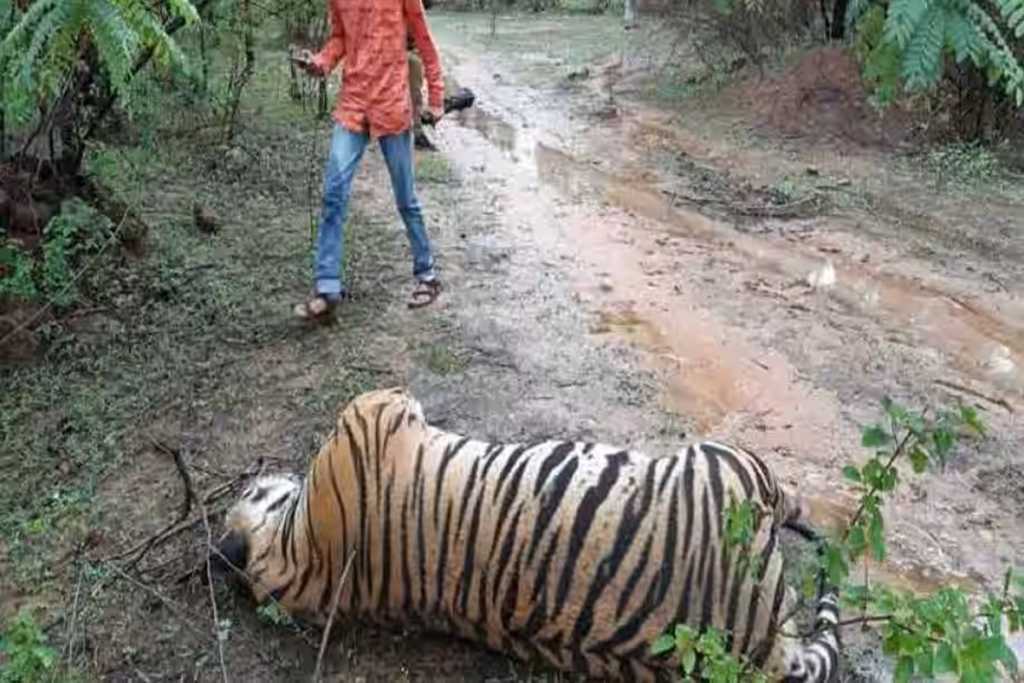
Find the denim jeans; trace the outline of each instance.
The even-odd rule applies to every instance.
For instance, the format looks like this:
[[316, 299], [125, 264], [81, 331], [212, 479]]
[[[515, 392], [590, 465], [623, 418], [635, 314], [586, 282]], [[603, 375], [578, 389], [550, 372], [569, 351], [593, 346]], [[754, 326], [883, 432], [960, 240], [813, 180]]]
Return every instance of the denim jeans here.
[[[337, 124], [333, 132], [329, 157], [326, 166], [321, 216], [317, 237], [314, 272], [315, 291], [329, 300], [335, 300], [344, 294], [341, 269], [344, 248], [343, 229], [347, 215], [353, 180], [369, 140], [368, 134], [352, 132]], [[381, 137], [379, 142], [389, 173], [397, 207], [405, 225], [413, 256], [413, 275], [417, 280], [430, 281], [435, 278], [433, 253], [423, 221], [421, 207], [415, 193], [412, 157], [412, 134], [407, 130], [402, 133]]]

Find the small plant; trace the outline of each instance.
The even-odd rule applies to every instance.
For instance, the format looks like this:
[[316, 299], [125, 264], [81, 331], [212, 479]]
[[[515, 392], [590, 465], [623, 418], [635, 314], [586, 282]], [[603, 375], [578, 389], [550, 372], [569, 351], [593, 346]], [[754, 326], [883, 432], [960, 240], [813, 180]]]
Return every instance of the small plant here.
[[933, 150], [928, 154], [926, 164], [936, 175], [940, 186], [978, 186], [992, 181], [1000, 173], [999, 161], [990, 150], [977, 143], [955, 143]]
[[24, 301], [32, 301], [38, 298], [39, 292], [33, 277], [33, 262], [30, 256], [17, 246], [7, 242], [0, 242], [0, 298], [9, 298]]
[[[887, 398], [882, 401], [883, 420], [862, 430], [862, 445], [875, 451], [863, 465], [846, 464], [842, 475], [860, 489], [859, 504], [848, 526], [835, 538], [825, 543], [819, 565], [803, 573], [804, 595], [813, 594], [813, 577], [823, 566], [832, 584], [841, 586], [845, 604], [863, 609], [865, 616], [845, 623], [880, 623], [884, 652], [895, 660], [894, 681], [902, 683], [916, 676], [929, 680], [940, 674], [951, 674], [964, 683], [987, 683], [1018, 672], [1017, 660], [1004, 635], [1024, 629], [1024, 578], [1008, 568], [1000, 594], [988, 594], [977, 604], [959, 588], [945, 588], [924, 597], [871, 584], [866, 571], [862, 585], [850, 581], [851, 564], [872, 557], [879, 562], [886, 558], [884, 499], [899, 486], [902, 475], [899, 466], [907, 462], [913, 474], [921, 474], [930, 468], [943, 469], [960, 437], [965, 434], [985, 435], [984, 425], [973, 407], [962, 406], [933, 415], [912, 411]], [[710, 630], [702, 634], [685, 625], [678, 625], [672, 634], [661, 635], [651, 646], [654, 653], [676, 652], [684, 677], [698, 676], [714, 683], [729, 683], [740, 680], [765, 680], [744, 661], [738, 660], [725, 651], [723, 634]], [[739, 504], [732, 498], [723, 518], [727, 546], [748, 549], [760, 524], [760, 511], [748, 502]]]
[[652, 653], [656, 655], [674, 652], [679, 661], [680, 671], [685, 679], [702, 678], [718, 683], [737, 683], [741, 681], [755, 683], [766, 683], [765, 676], [753, 669], [749, 663], [737, 659], [726, 650], [724, 634], [711, 627], [700, 633], [689, 626], [680, 624], [675, 627], [673, 633], [660, 636], [652, 645]]
[[0, 634], [0, 654], [3, 660], [3, 665], [0, 669], [0, 683], [33, 683], [51, 680], [57, 659], [57, 653], [47, 644], [45, 635], [27, 610], [22, 610]]

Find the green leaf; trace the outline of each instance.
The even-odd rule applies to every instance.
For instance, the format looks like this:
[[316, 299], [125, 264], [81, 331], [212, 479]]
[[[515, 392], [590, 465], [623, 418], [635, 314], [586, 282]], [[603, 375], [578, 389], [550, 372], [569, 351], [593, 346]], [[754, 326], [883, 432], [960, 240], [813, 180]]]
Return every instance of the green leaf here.
[[858, 468], [852, 465], [845, 465], [842, 470], [844, 476], [848, 479], [854, 482], [859, 483], [862, 481], [860, 472]]
[[911, 450], [909, 455], [913, 470], [917, 474], [921, 474], [927, 469], [928, 461], [929, 460], [927, 451], [923, 449], [920, 445], [915, 444]]
[[664, 634], [655, 639], [651, 646], [651, 651], [653, 655], [660, 655], [669, 652], [675, 648], [675, 639], [672, 635]]
[[689, 649], [682, 654], [681, 659], [681, 665], [684, 673], [688, 676], [693, 673], [696, 663], [696, 651], [693, 649]]
[[849, 574], [849, 567], [844, 555], [843, 550], [840, 546], [829, 543], [825, 546], [824, 557], [825, 567], [831, 582], [837, 585], [841, 585]]
[[934, 670], [936, 674], [947, 673], [959, 673], [959, 668], [957, 659], [949, 643], [941, 642], [937, 648], [934, 660]]
[[903, 655], [899, 660], [894, 673], [894, 681], [901, 683], [905, 683], [910, 680], [910, 676], [914, 673], [914, 660], [911, 656]]
[[886, 553], [886, 548], [884, 538], [884, 527], [882, 518], [880, 514], [876, 514], [871, 517], [868, 527], [868, 540], [875, 558], [879, 562], [884, 561]]
[[864, 429], [862, 433], [862, 446], [870, 448], [880, 447], [893, 441], [891, 435], [878, 425], [874, 425]]

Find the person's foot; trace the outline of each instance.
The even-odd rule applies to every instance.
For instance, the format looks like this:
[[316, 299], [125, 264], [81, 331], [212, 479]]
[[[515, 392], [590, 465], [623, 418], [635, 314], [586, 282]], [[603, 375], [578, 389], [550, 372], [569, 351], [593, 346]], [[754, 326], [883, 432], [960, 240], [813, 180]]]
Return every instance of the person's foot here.
[[416, 133], [414, 137], [414, 148], [429, 151], [437, 151], [437, 148], [431, 140], [427, 137], [425, 133], [421, 131]]
[[307, 321], [322, 320], [327, 318], [333, 311], [337, 304], [337, 299], [330, 300], [322, 295], [315, 295], [306, 301], [295, 306], [293, 310], [296, 317]]
[[442, 286], [439, 279], [435, 278], [428, 281], [418, 281], [410, 296], [408, 303], [408, 308], [420, 308], [428, 305], [434, 302], [442, 290]]

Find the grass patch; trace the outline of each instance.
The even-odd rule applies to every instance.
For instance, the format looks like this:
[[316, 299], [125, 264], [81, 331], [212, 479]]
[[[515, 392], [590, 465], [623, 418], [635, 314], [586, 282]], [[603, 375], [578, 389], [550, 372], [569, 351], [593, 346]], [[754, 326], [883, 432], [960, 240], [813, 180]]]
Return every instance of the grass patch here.
[[436, 153], [417, 154], [415, 161], [415, 171], [416, 181], [420, 183], [431, 183], [446, 184], [452, 182], [454, 178], [454, 172], [448, 159], [440, 154]]
[[[0, 367], [0, 464], [7, 473], [0, 485], [0, 570], [22, 597], [58, 610], [55, 592], [68, 583], [69, 562], [58, 566], [54, 559], [87, 542], [93, 531], [114, 525], [130, 531], [146, 527], [147, 520], [124, 514], [125, 508], [145, 501], [152, 491], [128, 487], [139, 501], [110, 498], [103, 488], [135, 475], [144, 489], [173, 481], [173, 467], [140, 473], [139, 457], [150, 449], [150, 431], [165, 428], [189, 439], [194, 457], [211, 457], [215, 467], [231, 468], [271, 450], [252, 451], [224, 436], [259, 422], [251, 416], [274, 410], [288, 420], [276, 427], [274, 447], [301, 464], [319, 444], [314, 430], [329, 431], [337, 406], [387, 379], [379, 358], [400, 354], [404, 348], [380, 350], [388, 323], [380, 314], [394, 292], [380, 284], [407, 274], [405, 235], [395, 229], [389, 190], [387, 213], [380, 218], [357, 191], [347, 229], [346, 283], [357, 297], [344, 305], [339, 325], [306, 327], [291, 319], [290, 307], [309, 292], [311, 257], [310, 219], [319, 210], [322, 166], [330, 135], [330, 121], [318, 121], [287, 97], [287, 66], [272, 53], [265, 57], [244, 102], [242, 132], [228, 147], [220, 129], [198, 113], [176, 128], [164, 117], [139, 115], [119, 138], [91, 150], [87, 168], [137, 210], [151, 228], [143, 260], [120, 256], [98, 265], [74, 290], [77, 314], [55, 320], [43, 331], [48, 341], [46, 356], [30, 365]], [[192, 207], [197, 201], [220, 215], [222, 228], [211, 236], [193, 225]], [[4, 605], [0, 619], [17, 605]]]
[[442, 376], [454, 375], [465, 371], [469, 364], [465, 354], [460, 354], [448, 344], [440, 342], [430, 344], [422, 351], [421, 358], [423, 365], [436, 374]]

